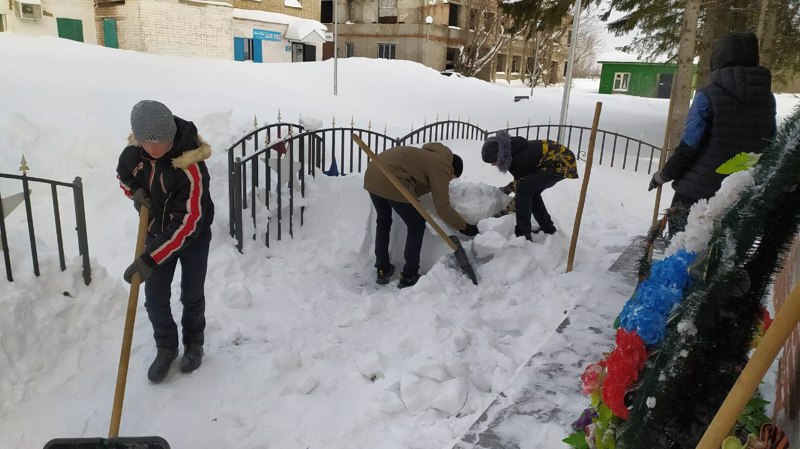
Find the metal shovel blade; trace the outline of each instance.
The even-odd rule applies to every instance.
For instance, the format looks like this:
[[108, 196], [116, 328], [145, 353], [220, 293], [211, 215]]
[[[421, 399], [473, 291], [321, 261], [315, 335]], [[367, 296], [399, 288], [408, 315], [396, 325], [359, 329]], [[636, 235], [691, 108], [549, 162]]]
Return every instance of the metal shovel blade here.
[[458, 265], [461, 270], [471, 279], [474, 285], [478, 285], [476, 275], [471, 265], [463, 247], [459, 239], [454, 235], [450, 235], [449, 237], [454, 243], [457, 248], [454, 252], [455, 257]]
[[48, 442], [43, 449], [170, 449], [169, 445], [162, 437], [149, 436], [151, 437], [123, 437], [107, 439], [103, 438], [73, 438], [55, 439]]

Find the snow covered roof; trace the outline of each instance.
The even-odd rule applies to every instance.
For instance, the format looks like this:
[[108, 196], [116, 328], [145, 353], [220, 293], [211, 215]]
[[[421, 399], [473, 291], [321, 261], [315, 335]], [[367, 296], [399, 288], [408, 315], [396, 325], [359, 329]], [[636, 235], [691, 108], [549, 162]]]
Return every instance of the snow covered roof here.
[[285, 34], [286, 39], [308, 43], [321, 43], [326, 41], [325, 34], [327, 27], [323, 24], [315, 20], [307, 19], [273, 12], [238, 9], [234, 9], [233, 17], [239, 19], [244, 19], [277, 24], [283, 24], [288, 26], [287, 30]]

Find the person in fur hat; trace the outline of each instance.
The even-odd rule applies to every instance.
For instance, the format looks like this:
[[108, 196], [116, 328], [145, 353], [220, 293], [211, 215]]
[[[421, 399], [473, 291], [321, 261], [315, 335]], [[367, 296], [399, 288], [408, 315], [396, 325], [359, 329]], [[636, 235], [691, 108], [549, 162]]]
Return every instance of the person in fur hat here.
[[148, 379], [156, 384], [165, 378], [173, 361], [178, 356], [178, 332], [170, 308], [171, 286], [177, 263], [181, 264], [181, 301], [183, 308], [181, 323], [184, 352], [180, 364], [180, 372], [189, 373], [198, 368], [202, 362], [205, 324], [205, 305], [204, 284], [206, 275], [214, 208], [209, 191], [209, 174], [204, 161], [210, 157], [212, 148], [199, 136], [195, 124], [173, 115], [165, 105], [156, 101], [142, 100], [134, 106], [131, 113], [132, 134], [129, 138], [129, 144], [121, 153], [117, 168], [119, 183], [125, 195], [133, 201], [137, 211], [146, 206], [150, 211], [145, 251], [125, 270], [124, 279], [130, 283], [134, 273], [138, 273], [145, 286], [145, 307], [152, 325], [157, 350], [155, 358], [148, 371]]
[[[507, 195], [516, 190], [515, 201], [516, 218], [515, 235], [523, 237], [530, 241], [532, 233], [554, 234], [556, 229], [543, 201], [542, 192], [564, 179], [578, 179], [576, 160], [572, 151], [556, 142], [547, 140], [527, 140], [521, 137], [512, 137], [505, 131], [499, 131], [485, 141], [481, 151], [483, 161], [494, 165], [503, 173], [510, 172], [515, 181], [500, 189]], [[531, 214], [536, 220], [540, 228], [533, 229], [531, 223]]]

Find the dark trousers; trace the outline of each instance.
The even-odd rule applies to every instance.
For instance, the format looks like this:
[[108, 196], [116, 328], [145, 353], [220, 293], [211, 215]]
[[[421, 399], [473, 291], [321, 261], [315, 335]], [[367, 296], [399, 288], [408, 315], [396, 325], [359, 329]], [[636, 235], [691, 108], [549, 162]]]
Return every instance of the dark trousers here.
[[371, 193], [370, 198], [377, 212], [375, 242], [376, 268], [385, 268], [390, 264], [389, 247], [390, 233], [392, 221], [392, 209], [400, 216], [408, 228], [404, 252], [405, 264], [402, 272], [409, 274], [417, 274], [419, 269], [420, 257], [425, 228], [425, 220], [411, 204], [393, 201]]
[[179, 261], [181, 265], [181, 291], [180, 300], [183, 305], [181, 324], [184, 345], [191, 344], [202, 345], [204, 341], [205, 317], [205, 303], [204, 288], [211, 235], [210, 229], [204, 231], [175, 257], [156, 267], [145, 283], [145, 307], [154, 331], [156, 347], [174, 350], [178, 349], [178, 339], [177, 326], [173, 319], [170, 306], [171, 288], [176, 266]]
[[700, 200], [694, 199], [685, 195], [675, 192], [672, 201], [670, 208], [672, 209], [668, 216], [668, 234], [670, 239], [676, 234], [685, 230], [688, 217], [689, 209]]
[[517, 228], [521, 233], [528, 234], [532, 232], [531, 219], [532, 214], [544, 233], [555, 233], [556, 229], [541, 196], [542, 192], [559, 182], [564, 177], [548, 173], [540, 172], [536, 172], [518, 181], [515, 199]]

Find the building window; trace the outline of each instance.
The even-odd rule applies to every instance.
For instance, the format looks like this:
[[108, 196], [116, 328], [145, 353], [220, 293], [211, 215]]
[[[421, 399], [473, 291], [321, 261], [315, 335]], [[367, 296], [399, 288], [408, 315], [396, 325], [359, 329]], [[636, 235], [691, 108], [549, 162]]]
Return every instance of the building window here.
[[496, 58], [496, 72], [500, 73], [504, 73], [506, 69], [506, 65], [507, 57], [505, 54], [498, 54]]
[[244, 38], [244, 61], [253, 60], [253, 39], [251, 38]]
[[521, 56], [513, 56], [512, 59], [512, 63], [511, 72], [514, 73], [519, 73], [521, 65]]
[[613, 90], [616, 91], [627, 91], [628, 89], [629, 81], [630, 77], [630, 73], [618, 73], [620, 72], [616, 73], [615, 72]]
[[349, 58], [354, 56], [354, 44], [349, 42], [348, 42], [346, 43], [345, 44], [345, 58]]
[[568, 30], [566, 46], [569, 47], [570, 47], [572, 40], [572, 29]]
[[483, 16], [484, 22], [484, 29], [485, 31], [490, 32], [493, 30], [495, 22], [495, 13], [493, 12], [484, 12]]
[[397, 8], [398, 0], [379, 0], [379, 12], [378, 23], [390, 23], [392, 24], [397, 23]]
[[321, 3], [321, 12], [320, 21], [323, 23], [333, 23], [333, 1], [329, 0], [323, 0]]
[[6, 15], [4, 14], [0, 14], [0, 32], [8, 31], [7, 30], [6, 19]]
[[449, 5], [449, 16], [448, 25], [452, 27], [460, 27], [460, 21], [461, 5], [456, 3], [451, 2]]
[[470, 9], [469, 14], [468, 28], [470, 31], [474, 31], [478, 28], [479, 12], [477, 9], [473, 8], [474, 9]]
[[447, 47], [446, 52], [446, 63], [445, 70], [451, 70], [455, 68], [455, 64], [458, 58], [459, 53], [459, 49], [454, 47]]
[[378, 58], [385, 59], [395, 59], [396, 53], [396, 44], [392, 43], [378, 43]]

